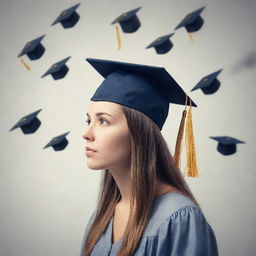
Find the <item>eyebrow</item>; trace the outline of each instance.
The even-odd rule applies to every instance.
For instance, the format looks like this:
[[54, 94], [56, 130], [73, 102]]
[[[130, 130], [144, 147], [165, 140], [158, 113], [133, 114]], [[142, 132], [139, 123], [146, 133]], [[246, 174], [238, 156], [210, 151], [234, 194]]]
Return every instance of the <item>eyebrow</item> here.
[[[104, 115], [104, 114], [109, 116], [113, 118], [113, 116], [105, 112], [99, 112], [94, 115], [99, 116]], [[89, 117], [91, 116], [87, 113], [85, 114]]]

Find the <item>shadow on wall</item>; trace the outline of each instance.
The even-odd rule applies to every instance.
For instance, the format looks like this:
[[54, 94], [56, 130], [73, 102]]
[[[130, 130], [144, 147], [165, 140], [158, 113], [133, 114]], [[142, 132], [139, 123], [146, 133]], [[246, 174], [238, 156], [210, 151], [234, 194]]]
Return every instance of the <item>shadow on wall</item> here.
[[251, 52], [242, 59], [241, 60], [241, 61], [237, 63], [237, 65], [233, 68], [232, 73], [238, 72], [243, 70], [246, 69], [252, 69], [256, 67], [256, 50], [255, 50]]

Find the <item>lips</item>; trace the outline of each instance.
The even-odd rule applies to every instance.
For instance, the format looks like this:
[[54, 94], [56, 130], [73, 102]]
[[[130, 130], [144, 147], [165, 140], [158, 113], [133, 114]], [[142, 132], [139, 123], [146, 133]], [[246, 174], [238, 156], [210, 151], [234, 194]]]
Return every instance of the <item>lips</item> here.
[[86, 147], [86, 151], [90, 151], [95, 152], [97, 151], [89, 147]]

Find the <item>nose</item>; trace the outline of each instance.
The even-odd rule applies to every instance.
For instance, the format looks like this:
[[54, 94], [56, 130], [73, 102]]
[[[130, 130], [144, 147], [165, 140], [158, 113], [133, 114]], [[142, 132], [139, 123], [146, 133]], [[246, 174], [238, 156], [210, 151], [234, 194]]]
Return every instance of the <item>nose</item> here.
[[83, 139], [91, 141], [94, 140], [94, 135], [92, 129], [92, 127], [87, 127], [84, 133], [83, 135], [82, 133], [82, 137]]

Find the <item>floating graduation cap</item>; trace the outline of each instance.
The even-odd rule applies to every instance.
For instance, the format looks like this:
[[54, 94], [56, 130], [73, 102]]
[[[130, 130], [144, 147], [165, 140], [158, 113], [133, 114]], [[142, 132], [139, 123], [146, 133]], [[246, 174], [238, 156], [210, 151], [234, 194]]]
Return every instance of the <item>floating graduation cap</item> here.
[[153, 47], [154, 47], [157, 54], [164, 54], [168, 52], [173, 47], [173, 43], [171, 42], [169, 38], [175, 34], [173, 33], [166, 35], [158, 38], [154, 41], [148, 46], [146, 47], [147, 49]]
[[201, 16], [200, 17], [201, 12], [205, 9], [205, 7], [201, 7], [203, 8], [198, 9], [195, 11], [185, 16], [185, 17], [178, 25], [175, 29], [176, 30], [182, 27], [186, 27], [185, 28], [189, 33], [198, 31], [202, 26], [204, 22]]
[[21, 118], [9, 131], [11, 131], [19, 127], [20, 127], [23, 133], [25, 134], [29, 134], [33, 133], [38, 129], [41, 124], [41, 121], [37, 118], [37, 114], [43, 109], [41, 109], [39, 110]]
[[212, 139], [216, 140], [218, 142], [217, 151], [224, 155], [230, 155], [235, 153], [236, 151], [236, 144], [244, 143], [246, 143], [235, 138], [228, 136], [221, 136], [219, 137], [209, 137]]
[[124, 13], [114, 20], [111, 24], [119, 23], [121, 27], [123, 32], [126, 33], [132, 33], [138, 30], [141, 25], [140, 21], [137, 15], [135, 14], [143, 7], [139, 7], [139, 8], [134, 9], [128, 12]]
[[63, 11], [61, 13], [58, 17], [52, 24], [52, 26], [60, 22], [65, 29], [73, 27], [78, 21], [80, 17], [78, 13], [76, 11], [77, 7], [81, 4], [76, 4], [70, 8]]
[[45, 49], [43, 45], [41, 44], [41, 40], [46, 36], [44, 35], [41, 36], [31, 41], [26, 44], [21, 52], [18, 56], [19, 57], [20, 57], [26, 54], [30, 60], [34, 60], [38, 59], [42, 56], [45, 51]]
[[44, 149], [48, 147], [52, 146], [55, 151], [59, 151], [65, 149], [69, 142], [68, 141], [66, 138], [66, 137], [70, 132], [71, 131], [67, 132], [63, 134], [53, 138], [44, 148]]
[[201, 79], [193, 89], [190, 90], [193, 91], [197, 89], [201, 89], [202, 90], [205, 95], [206, 93], [206, 95], [215, 93], [219, 88], [220, 86], [220, 82], [217, 78], [217, 77], [221, 72], [224, 69], [221, 69], [217, 71], [206, 76]]
[[66, 65], [65, 63], [70, 59], [70, 56], [52, 65], [48, 70], [41, 78], [42, 78], [50, 74], [51, 74], [54, 80], [56, 80], [61, 79], [65, 77], [69, 69]]

